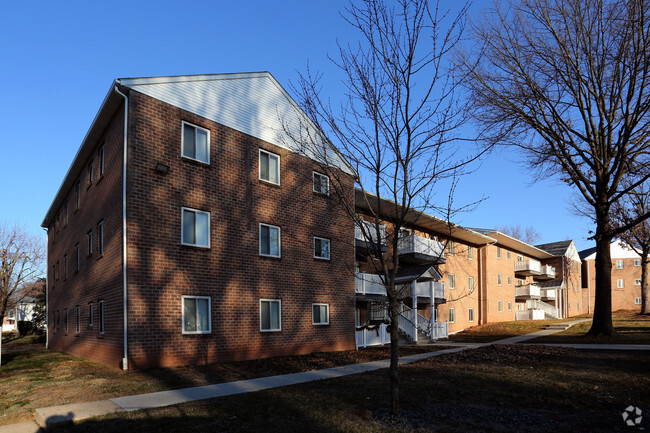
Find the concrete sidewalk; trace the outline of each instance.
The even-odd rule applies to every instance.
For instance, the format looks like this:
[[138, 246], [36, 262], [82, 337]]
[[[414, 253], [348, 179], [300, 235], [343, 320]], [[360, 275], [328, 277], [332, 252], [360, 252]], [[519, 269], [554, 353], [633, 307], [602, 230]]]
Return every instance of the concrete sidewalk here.
[[[104, 400], [63, 405], [36, 409], [35, 414], [36, 421], [40, 426], [45, 427], [65, 422], [71, 422], [112, 413], [132, 411], [166, 406], [213, 398], [221, 397], [334, 378], [388, 368], [390, 363], [389, 359], [292, 374], [281, 375], [166, 391], [121, 397]], [[548, 329], [528, 334], [485, 343], [443, 343], [431, 345], [457, 345], [453, 348], [401, 357], [398, 363], [402, 365], [433, 357], [496, 344], [514, 344], [559, 332], [564, 329]], [[554, 346], [571, 347], [582, 349], [632, 350], [650, 350], [650, 345], [599, 345], [557, 344]], [[35, 433], [44, 431], [35, 423], [31, 422], [0, 426], [0, 433]], [[562, 323], [571, 326], [589, 319]]]

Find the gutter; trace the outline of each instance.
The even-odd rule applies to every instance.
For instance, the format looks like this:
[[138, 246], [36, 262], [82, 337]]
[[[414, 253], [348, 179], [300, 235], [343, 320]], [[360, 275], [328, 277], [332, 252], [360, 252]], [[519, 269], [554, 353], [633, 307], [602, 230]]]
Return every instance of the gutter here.
[[124, 98], [124, 126], [123, 149], [123, 174], [122, 203], [123, 207], [122, 212], [122, 236], [123, 250], [122, 254], [123, 298], [123, 344], [124, 350], [122, 362], [122, 370], [128, 370], [128, 340], [127, 327], [128, 325], [127, 316], [127, 229], [126, 198], [127, 166], [127, 144], [128, 122], [128, 96], [121, 92], [115, 84], [114, 88], [115, 92]]

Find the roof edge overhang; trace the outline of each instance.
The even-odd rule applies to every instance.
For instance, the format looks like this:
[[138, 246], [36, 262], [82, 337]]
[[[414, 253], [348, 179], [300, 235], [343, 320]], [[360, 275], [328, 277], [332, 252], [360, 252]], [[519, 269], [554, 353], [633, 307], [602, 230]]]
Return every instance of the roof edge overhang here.
[[500, 232], [496, 230], [486, 234], [496, 240], [498, 246], [503, 246], [522, 253], [537, 259], [549, 259], [555, 257], [554, 255], [536, 247]]
[[[410, 208], [405, 219], [408, 224], [438, 233], [444, 236], [467, 242], [474, 245], [479, 246], [496, 243], [497, 240], [479, 233], [470, 229], [460, 226], [416, 209]], [[355, 205], [357, 210], [376, 213], [380, 203], [384, 209], [387, 206], [394, 209], [396, 206], [401, 209], [401, 206], [393, 201], [375, 195], [359, 188], [355, 188]], [[384, 214], [378, 217], [385, 218], [391, 219]]]
[[119, 85], [119, 80], [115, 80], [111, 85], [107, 94], [103, 101], [74, 158], [42, 222], [41, 227], [48, 228], [54, 216], [65, 200], [67, 193], [73, 186], [79, 174], [85, 167], [86, 161], [93, 150], [97, 140], [101, 137], [112, 118], [122, 104], [124, 99], [114, 91], [115, 87]]

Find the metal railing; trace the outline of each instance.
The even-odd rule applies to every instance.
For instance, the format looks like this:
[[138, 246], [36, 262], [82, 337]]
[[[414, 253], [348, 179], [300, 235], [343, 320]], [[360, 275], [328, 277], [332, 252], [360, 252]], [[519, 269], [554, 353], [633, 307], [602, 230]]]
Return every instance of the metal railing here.
[[541, 292], [540, 287], [534, 284], [530, 284], [526, 285], [520, 286], [515, 287], [515, 297], [541, 297]]
[[555, 278], [556, 274], [556, 272], [555, 267], [548, 265], [543, 265], [540, 270], [541, 274], [542, 275], [551, 278]]
[[444, 244], [441, 242], [416, 235], [410, 235], [399, 238], [398, 242], [398, 254], [405, 254], [416, 253], [439, 258], [444, 258]]
[[515, 272], [520, 272], [533, 271], [539, 273], [541, 272], [541, 263], [536, 260], [529, 259], [527, 260], [515, 261]]
[[[359, 220], [357, 224], [355, 224], [355, 239], [367, 242], [377, 243], [377, 229], [374, 223], [368, 222], [370, 221]], [[379, 224], [379, 236], [381, 240], [381, 245], [386, 245], [386, 226], [383, 224]]]
[[356, 344], [357, 348], [381, 345], [386, 344], [390, 342], [390, 336], [387, 332], [387, 325], [383, 323], [378, 325], [371, 329], [366, 328], [358, 330], [357, 329], [355, 333], [356, 339]]
[[361, 294], [371, 294], [386, 295], [386, 288], [382, 280], [381, 276], [377, 274], [363, 273], [357, 273], [355, 276], [355, 292]]

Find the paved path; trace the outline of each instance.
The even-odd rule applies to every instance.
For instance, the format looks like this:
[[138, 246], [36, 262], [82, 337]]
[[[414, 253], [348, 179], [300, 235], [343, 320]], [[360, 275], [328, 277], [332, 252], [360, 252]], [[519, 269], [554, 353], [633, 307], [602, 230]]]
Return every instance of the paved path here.
[[[389, 367], [389, 359], [371, 362], [298, 373], [274, 376], [188, 388], [144, 394], [129, 396], [97, 401], [56, 406], [36, 409], [35, 419], [43, 427], [64, 422], [76, 421], [117, 412], [121, 412], [166, 406], [199, 400], [226, 396], [339, 377], [382, 369]], [[406, 364], [433, 357], [496, 344], [513, 344], [562, 331], [562, 329], [548, 329], [528, 334], [485, 343], [463, 343], [443, 342], [439, 344], [459, 346], [454, 348], [400, 357], [399, 364]], [[564, 347], [625, 350], [650, 350], [650, 345], [595, 345], [555, 344]], [[32, 422], [0, 426], [0, 433], [31, 433], [44, 432], [41, 428]], [[570, 326], [590, 319], [562, 322]]]

